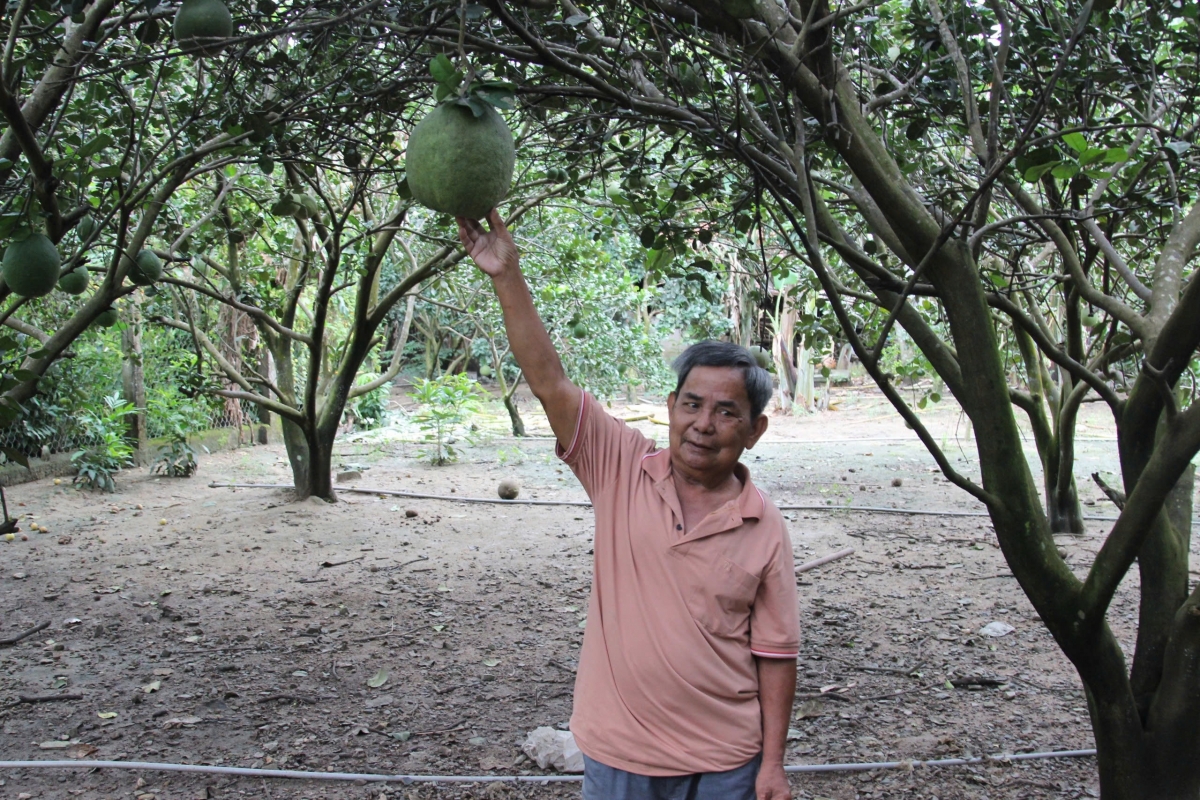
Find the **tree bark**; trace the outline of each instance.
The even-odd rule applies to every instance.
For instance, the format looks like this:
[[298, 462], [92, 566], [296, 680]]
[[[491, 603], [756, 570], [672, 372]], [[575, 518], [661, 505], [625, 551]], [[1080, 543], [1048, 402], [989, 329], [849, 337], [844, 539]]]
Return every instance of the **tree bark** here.
[[503, 399], [504, 404], [509, 414], [512, 427], [513, 435], [517, 437], [524, 437], [526, 434], [526, 430], [513, 396], [506, 393]]

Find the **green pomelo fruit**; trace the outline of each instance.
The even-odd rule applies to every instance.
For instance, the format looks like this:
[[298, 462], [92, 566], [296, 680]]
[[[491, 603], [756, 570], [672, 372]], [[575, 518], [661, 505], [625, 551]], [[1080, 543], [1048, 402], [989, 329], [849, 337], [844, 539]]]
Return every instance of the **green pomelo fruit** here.
[[301, 217], [298, 211], [297, 215], [299, 218], [318, 219], [321, 215], [321, 208], [317, 199], [310, 195], [306, 194], [292, 195], [297, 201], [301, 210], [305, 213]]
[[511, 132], [501, 116], [489, 105], [484, 104], [484, 114], [477, 118], [468, 107], [451, 103], [438, 106], [415, 127], [409, 139], [406, 157], [407, 182], [415, 200], [428, 208], [452, 215], [478, 220], [486, 216], [507, 194], [515, 163], [515, 148]]
[[99, 314], [95, 320], [95, 324], [104, 327], [111, 327], [117, 324], [119, 320], [118, 312], [114, 308], [109, 308]]
[[297, 212], [299, 205], [291, 198], [290, 194], [285, 194], [276, 200], [274, 204], [270, 207], [270, 213], [276, 216], [291, 216]]
[[59, 280], [57, 284], [58, 288], [66, 294], [75, 295], [83, 294], [87, 290], [89, 283], [89, 275], [86, 267], [79, 267], [63, 276]]
[[161, 278], [164, 268], [161, 260], [152, 250], [143, 250], [138, 253], [128, 273], [130, 282], [139, 286], [148, 286]]
[[78, 222], [77, 231], [80, 241], [87, 241], [95, 231], [97, 224], [94, 218], [89, 215], [84, 217]]
[[748, 348], [755, 360], [758, 366], [766, 370], [771, 370], [773, 366], [773, 358], [769, 351], [758, 345], [753, 345]]
[[33, 233], [24, 240], [10, 244], [4, 253], [3, 262], [3, 276], [10, 289], [17, 294], [26, 297], [40, 297], [48, 294], [57, 286], [61, 261], [60, 255], [55, 246], [48, 237], [40, 233]]
[[577, 339], [585, 338], [588, 334], [588, 331], [585, 325], [581, 323], [577, 323], [572, 326], [571, 331], [573, 337]]
[[224, 48], [225, 40], [231, 37], [233, 32], [233, 21], [228, 7], [220, 0], [183, 0], [176, 14], [173, 27], [174, 37], [184, 50], [193, 54], [204, 56], [216, 56]]
[[487, 365], [480, 365], [479, 370], [480, 376], [485, 377], [489, 377], [493, 376], [494, 372], [493, 368]]
[[501, 481], [498, 487], [498, 494], [501, 499], [508, 500], [515, 500], [519, 495], [519, 483], [513, 479], [506, 479]]

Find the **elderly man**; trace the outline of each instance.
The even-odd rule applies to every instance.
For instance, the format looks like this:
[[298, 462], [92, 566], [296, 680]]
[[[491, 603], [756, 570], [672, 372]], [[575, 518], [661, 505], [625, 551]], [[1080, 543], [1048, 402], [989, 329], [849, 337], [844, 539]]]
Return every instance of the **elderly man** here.
[[654, 442], [606, 414], [598, 402], [570, 382], [536, 310], [518, 264], [518, 252], [497, 212], [490, 212], [488, 232], [477, 222], [459, 218], [459, 236], [474, 262], [491, 278], [501, 305], [511, 347], [558, 440], [558, 455], [572, 468], [594, 503], [596, 522], [593, 588], [576, 681], [571, 729], [585, 757], [584, 800], [781, 800], [792, 797], [783, 768], [785, 740], [794, 696], [799, 624], [791, 546], [779, 511], [753, 486], [739, 456], [766, 432], [770, 378], [744, 348], [716, 341], [692, 346], [677, 360], [678, 386], [669, 396], [669, 449], [656, 452]]

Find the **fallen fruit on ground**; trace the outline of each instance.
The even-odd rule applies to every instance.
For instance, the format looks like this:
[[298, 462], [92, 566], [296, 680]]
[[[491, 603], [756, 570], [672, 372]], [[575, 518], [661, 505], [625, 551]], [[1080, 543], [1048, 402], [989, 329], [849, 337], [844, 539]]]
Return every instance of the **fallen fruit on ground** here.
[[498, 494], [501, 499], [510, 500], [516, 499], [519, 495], [519, 483], [513, 479], [504, 479], [498, 486]]
[[58, 283], [61, 258], [57, 249], [46, 235], [39, 233], [33, 233], [23, 240], [11, 243], [5, 251], [3, 259], [3, 276], [8, 286], [15, 293], [24, 297], [38, 297], [49, 294]]
[[86, 267], [81, 266], [61, 277], [58, 281], [57, 285], [59, 289], [65, 293], [72, 295], [79, 295], [83, 293], [87, 290], [89, 283], [89, 276]]
[[506, 196], [513, 173], [515, 152], [512, 134], [500, 114], [490, 105], [482, 103], [483, 113], [477, 118], [471, 108], [453, 102], [438, 106], [415, 127], [410, 138], [406, 155], [407, 183], [414, 199], [433, 211], [480, 220]]
[[176, 14], [173, 27], [174, 38], [185, 51], [199, 56], [215, 56], [223, 50], [225, 41], [233, 34], [233, 21], [228, 7], [220, 0], [183, 0]]

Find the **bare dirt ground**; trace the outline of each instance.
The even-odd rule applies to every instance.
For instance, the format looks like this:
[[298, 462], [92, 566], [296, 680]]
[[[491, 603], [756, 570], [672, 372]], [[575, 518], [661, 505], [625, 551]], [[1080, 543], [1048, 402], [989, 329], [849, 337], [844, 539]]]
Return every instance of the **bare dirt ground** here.
[[[538, 775], [519, 748], [529, 730], [566, 723], [590, 584], [591, 510], [575, 507], [478, 505], [343, 493], [338, 503], [292, 502], [285, 490], [209, 488], [210, 481], [284, 483], [291, 480], [280, 444], [205, 456], [195, 479], [166, 479], [138, 470], [121, 473], [116, 495], [89, 494], [48, 480], [10, 488], [7, 500], [29, 538], [0, 546], [4, 638], [48, 621], [49, 627], [0, 651], [0, 760], [87, 758], [389, 774]], [[976, 502], [941, 479], [928, 455], [873, 391], [841, 389], [836, 410], [801, 418], [772, 417], [769, 435], [745, 458], [757, 483], [778, 504], [820, 505], [831, 511], [788, 510], [797, 564], [851, 545], [857, 554], [798, 577], [805, 634], [789, 763], [871, 762], [1092, 747], [1085, 702], [1074, 674], [1007, 571], [986, 517], [833, 512], [847, 505], [978, 512]], [[579, 797], [579, 784], [414, 786], [270, 780], [124, 771], [0, 771], [0, 798], [524, 798]], [[551, 440], [492, 439], [466, 449], [459, 464], [434, 468], [418, 459], [416, 444], [374, 435], [342, 440], [338, 461], [364, 473], [346, 486], [491, 497], [503, 476], [520, 478], [523, 499], [586, 499], [569, 472], [554, 459]], [[793, 776], [797, 798], [1069, 798], [1098, 796], [1093, 758], [1011, 764]], [[1085, 476], [1116, 465], [1110, 427], [1096, 409], [1082, 427], [1078, 471], [1089, 514], [1113, 515]], [[960, 470], [977, 476], [970, 432], [955, 410], [943, 404], [928, 419]], [[1082, 575], [1107, 524], [1096, 520], [1085, 537], [1059, 537], [1060, 546]], [[1137, 586], [1131, 578], [1114, 606], [1114, 624], [1122, 641], [1130, 641]], [[1015, 630], [996, 639], [978, 633], [989, 622], [1005, 622]], [[622, 417], [665, 411], [654, 405], [615, 406]], [[533, 433], [548, 432], [543, 418], [525, 403]], [[650, 435], [665, 437], [665, 427], [633, 422]]]

